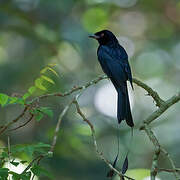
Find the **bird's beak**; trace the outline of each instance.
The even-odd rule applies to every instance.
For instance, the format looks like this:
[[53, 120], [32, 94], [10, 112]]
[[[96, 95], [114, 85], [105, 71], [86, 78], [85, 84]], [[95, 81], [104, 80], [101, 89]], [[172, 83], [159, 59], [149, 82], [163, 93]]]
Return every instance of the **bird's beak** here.
[[99, 40], [99, 36], [92, 34], [94, 35], [90, 35], [87, 37], [92, 38], [97, 40], [98, 38]]

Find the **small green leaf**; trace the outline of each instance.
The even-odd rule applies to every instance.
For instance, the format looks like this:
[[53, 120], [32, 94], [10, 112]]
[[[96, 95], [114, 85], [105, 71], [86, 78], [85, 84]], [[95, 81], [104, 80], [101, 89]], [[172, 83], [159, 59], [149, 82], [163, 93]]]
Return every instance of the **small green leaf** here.
[[58, 65], [55, 63], [49, 63], [48, 66], [53, 67]]
[[5, 158], [9, 157], [8, 153], [6, 152], [2, 152], [1, 155], [4, 159]]
[[55, 84], [53, 80], [46, 76], [43, 75], [40, 77], [47, 81], [53, 84]]
[[35, 86], [31, 86], [28, 90], [29, 93], [32, 94], [36, 91], [36, 87]]
[[54, 73], [58, 78], [59, 76], [56, 71], [52, 68], [51, 67], [47, 67], [47, 69], [53, 73]]
[[4, 180], [8, 178], [8, 173], [9, 169], [7, 168], [0, 168], [0, 176], [2, 179], [3, 180]]
[[11, 164], [17, 167], [19, 164], [19, 162], [12, 162], [14, 161], [10, 162]]
[[9, 97], [9, 104], [13, 104], [17, 102], [18, 98], [16, 97]]
[[23, 164], [27, 163], [27, 161], [20, 161], [21, 164]]
[[47, 107], [40, 107], [39, 110], [40, 111], [52, 118], [53, 116], [53, 111]]
[[34, 146], [40, 148], [38, 147], [42, 148], [45, 148], [49, 147], [50, 149], [51, 145], [40, 142], [39, 143], [34, 145]]
[[0, 93], [0, 103], [3, 107], [4, 106], [7, 104], [9, 98], [10, 97], [5, 94]]
[[37, 165], [34, 165], [31, 169], [32, 172], [37, 176], [44, 175], [52, 179], [54, 178], [52, 174], [45, 169]]
[[41, 78], [39, 78], [35, 80], [35, 86], [40, 89], [44, 91], [48, 90], [42, 85], [43, 79]]
[[43, 117], [44, 116], [43, 113], [40, 112], [35, 115], [35, 119], [39, 122]]
[[43, 74], [47, 71], [48, 67], [43, 68], [40, 72], [42, 74]]
[[18, 98], [16, 102], [17, 104], [21, 104], [24, 105], [25, 103], [24, 99], [20, 98]]
[[31, 94], [27, 92], [27, 93], [24, 94], [22, 98], [24, 100], [26, 100], [29, 96], [30, 98]]

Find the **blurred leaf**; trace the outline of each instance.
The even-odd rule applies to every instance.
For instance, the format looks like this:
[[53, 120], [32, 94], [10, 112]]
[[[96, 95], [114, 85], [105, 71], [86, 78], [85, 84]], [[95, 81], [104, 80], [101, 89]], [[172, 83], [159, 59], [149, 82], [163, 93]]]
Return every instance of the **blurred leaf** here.
[[17, 167], [19, 164], [19, 162], [15, 162], [11, 161], [10, 163], [13, 165]]
[[22, 174], [17, 174], [19, 173], [13, 172], [11, 170], [10, 174], [12, 174], [12, 176], [13, 180], [30, 180], [31, 176], [31, 172], [27, 172]]
[[47, 69], [53, 73], [54, 73], [58, 78], [59, 76], [56, 71], [52, 68], [51, 67], [47, 67]]
[[6, 180], [8, 177], [8, 173], [9, 169], [7, 168], [0, 168], [0, 178], [1, 176], [2, 180]]
[[40, 111], [44, 113], [50, 117], [52, 118], [53, 116], [53, 111], [47, 107], [40, 107], [39, 110]]
[[36, 88], [35, 86], [31, 86], [28, 90], [29, 93], [32, 94], [35, 92]]
[[96, 32], [100, 30], [105, 29], [107, 26], [108, 20], [108, 16], [107, 12], [103, 9], [99, 8], [95, 7], [97, 8], [92, 8], [86, 11], [83, 16], [82, 21], [82, 23], [87, 31], [90, 32]]
[[47, 81], [53, 84], [55, 84], [53, 80], [46, 76], [43, 75], [40, 77]]
[[8, 153], [4, 151], [1, 153], [1, 155], [4, 159], [5, 158], [9, 157]]
[[40, 72], [42, 74], [43, 74], [47, 71], [48, 67], [43, 68]]
[[13, 104], [17, 102], [18, 100], [18, 98], [16, 97], [9, 97], [9, 101], [10, 99], [9, 104]]
[[35, 118], [38, 122], [44, 117], [43, 113], [39, 112], [35, 115]]
[[59, 76], [56, 71], [52, 68], [50, 68], [54, 66], [53, 65], [52, 63], [51, 67], [48, 67], [48, 66], [42, 69], [40, 72], [42, 74], [46, 73], [47, 70], [52, 71], [50, 72], [54, 73], [58, 78]]
[[29, 93], [25, 93], [22, 98], [24, 100], [25, 100], [32, 95]]
[[21, 164], [23, 164], [27, 163], [27, 161], [20, 161]]
[[43, 175], [48, 177], [52, 179], [54, 178], [52, 174], [45, 169], [37, 165], [34, 165], [31, 169], [32, 172], [37, 176]]
[[5, 94], [0, 93], [0, 103], [2, 106], [2, 107], [6, 105], [8, 101], [9, 96], [8, 96]]
[[58, 65], [55, 63], [49, 63], [48, 66], [53, 67]]
[[[12, 155], [17, 156], [17, 153], [21, 153], [23, 152], [27, 154], [28, 156], [32, 158], [34, 153], [36, 152], [41, 153], [47, 153], [50, 147], [50, 146], [51, 145], [47, 144], [40, 142], [41, 143], [33, 144], [20, 144], [11, 146], [11, 151]], [[26, 162], [27, 161], [23, 161], [21, 162], [22, 164]]]
[[149, 177], [150, 175], [150, 170], [148, 169], [130, 169], [132, 170], [128, 170], [126, 173], [126, 175], [135, 179], [140, 180], [144, 180], [144, 179]]
[[35, 80], [35, 86], [40, 89], [44, 91], [48, 90], [42, 85], [43, 81], [43, 79], [41, 78], [39, 78]]

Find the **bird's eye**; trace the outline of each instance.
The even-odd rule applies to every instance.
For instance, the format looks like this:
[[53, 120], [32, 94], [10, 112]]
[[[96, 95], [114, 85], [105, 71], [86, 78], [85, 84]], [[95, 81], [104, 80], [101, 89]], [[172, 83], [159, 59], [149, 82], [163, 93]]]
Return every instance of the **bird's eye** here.
[[100, 33], [102, 34], [99, 36], [103, 37], [104, 35], [104, 33]]

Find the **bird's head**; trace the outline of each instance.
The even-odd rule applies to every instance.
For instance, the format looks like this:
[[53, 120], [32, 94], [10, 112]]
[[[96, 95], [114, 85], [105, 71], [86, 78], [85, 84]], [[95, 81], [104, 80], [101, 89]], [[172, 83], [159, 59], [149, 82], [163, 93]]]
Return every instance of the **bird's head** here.
[[103, 31], [96, 32], [95, 34], [88, 36], [91, 38], [92, 38], [96, 39], [99, 43], [100, 45], [104, 45], [118, 43], [118, 41], [114, 34], [112, 32], [108, 30], [101, 30]]

